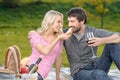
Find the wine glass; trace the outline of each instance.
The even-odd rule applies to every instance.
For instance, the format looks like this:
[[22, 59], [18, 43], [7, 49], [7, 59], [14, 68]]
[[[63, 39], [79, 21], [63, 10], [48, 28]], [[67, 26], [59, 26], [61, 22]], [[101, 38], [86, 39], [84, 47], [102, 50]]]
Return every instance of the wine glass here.
[[[93, 38], [94, 36], [93, 32], [87, 32], [85, 36], [85, 39], [88, 43], [89, 39], [89, 38]], [[93, 46], [90, 46], [92, 54], [92, 58], [91, 56], [92, 59], [97, 57], [95, 54], [94, 49], [93, 51]]]

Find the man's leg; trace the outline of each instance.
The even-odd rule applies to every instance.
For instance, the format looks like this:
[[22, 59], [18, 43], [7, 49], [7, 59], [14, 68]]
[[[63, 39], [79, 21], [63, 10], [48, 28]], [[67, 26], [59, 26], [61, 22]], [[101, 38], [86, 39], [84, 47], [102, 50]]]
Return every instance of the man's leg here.
[[104, 71], [96, 69], [97, 70], [81, 70], [76, 74], [74, 75], [73, 80], [113, 80], [109, 77], [108, 76]]
[[107, 74], [109, 70], [113, 60], [116, 64], [119, 70], [120, 70], [120, 45], [118, 44], [107, 44], [105, 47], [103, 52], [97, 64], [97, 69], [99, 69], [105, 71]]
[[78, 73], [73, 76], [73, 80], [90, 80], [90, 76], [92, 73], [92, 71], [90, 70], [80, 70]]
[[103, 71], [101, 70], [95, 69], [94, 65], [91, 63], [92, 64], [88, 64], [84, 69], [82, 69], [77, 73], [73, 76], [73, 80], [113, 80], [111, 79], [110, 79], [108, 75]]
[[79, 70], [73, 77], [73, 80], [90, 80], [90, 79], [92, 73], [95, 68], [93, 64], [91, 63], [89, 63], [89, 64], [84, 67], [84, 68]]
[[110, 48], [110, 54], [111, 58], [115, 63], [119, 70], [120, 70], [120, 44], [112, 44], [107, 46], [111, 47]]

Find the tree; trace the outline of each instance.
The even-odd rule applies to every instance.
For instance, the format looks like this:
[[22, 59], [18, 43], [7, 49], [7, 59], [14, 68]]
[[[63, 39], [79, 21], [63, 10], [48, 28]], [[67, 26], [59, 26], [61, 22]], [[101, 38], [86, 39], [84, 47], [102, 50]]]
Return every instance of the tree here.
[[95, 10], [93, 11], [95, 12], [100, 16], [101, 20], [101, 28], [103, 28], [104, 17], [105, 16], [103, 15], [109, 11], [106, 6], [111, 3], [111, 0], [83, 0], [85, 1], [81, 0], [79, 0], [75, 3], [78, 7], [79, 6], [83, 7], [87, 5], [88, 6], [90, 6], [91, 10]]

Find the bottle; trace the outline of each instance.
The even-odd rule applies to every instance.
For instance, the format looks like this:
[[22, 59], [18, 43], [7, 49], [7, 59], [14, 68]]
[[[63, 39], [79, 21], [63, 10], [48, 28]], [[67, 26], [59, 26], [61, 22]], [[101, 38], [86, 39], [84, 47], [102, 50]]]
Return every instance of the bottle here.
[[35, 73], [37, 71], [38, 67], [38, 65], [42, 59], [40, 56], [35, 63], [30, 65], [29, 70], [29, 74]]

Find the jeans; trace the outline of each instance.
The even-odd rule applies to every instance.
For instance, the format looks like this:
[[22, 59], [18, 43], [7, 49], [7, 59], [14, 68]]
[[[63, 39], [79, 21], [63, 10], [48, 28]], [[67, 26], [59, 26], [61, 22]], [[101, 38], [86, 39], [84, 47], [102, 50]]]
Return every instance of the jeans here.
[[43, 80], [42, 76], [38, 73], [38, 80]]
[[91, 63], [86, 66], [82, 69], [81, 69], [73, 76], [73, 80], [114, 80], [107, 75], [107, 74], [109, 71], [111, 65], [113, 61], [114, 61], [114, 62], [119, 70], [120, 70], [120, 44], [107, 44], [105, 47], [103, 52], [100, 58], [101, 59], [96, 60], [96, 64], [93, 64]]

